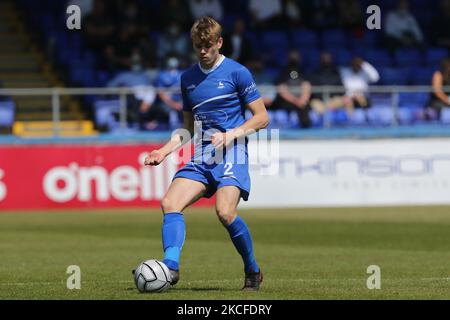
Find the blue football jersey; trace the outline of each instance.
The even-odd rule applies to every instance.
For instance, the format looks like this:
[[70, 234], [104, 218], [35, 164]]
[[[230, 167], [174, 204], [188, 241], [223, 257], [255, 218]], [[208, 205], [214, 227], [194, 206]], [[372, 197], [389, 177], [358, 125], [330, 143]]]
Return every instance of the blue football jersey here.
[[[181, 78], [181, 89], [183, 100], [183, 111], [193, 112], [197, 136], [195, 140], [195, 153], [190, 162], [176, 173], [173, 179], [182, 178], [198, 181], [206, 185], [207, 189], [204, 196], [210, 198], [219, 188], [227, 186], [235, 186], [241, 190], [241, 196], [246, 202], [250, 192], [250, 178], [248, 170], [248, 163], [247, 140], [237, 142], [225, 150], [215, 150], [210, 141], [210, 135], [218, 131], [223, 132], [239, 127], [245, 122], [245, 111], [246, 105], [261, 97], [249, 70], [237, 62], [222, 56], [221, 60], [212, 69], [205, 71], [197, 64], [186, 71]], [[201, 124], [201, 132], [197, 131]]]
[[260, 96], [254, 80], [248, 69], [234, 60], [222, 56], [221, 59], [215, 67], [208, 71], [202, 70], [199, 64], [194, 65], [182, 74], [181, 79], [181, 89], [183, 100], [183, 110], [193, 113], [195, 121], [201, 123], [203, 133], [208, 130], [215, 129], [224, 132], [231, 129], [237, 128], [245, 122], [245, 109], [246, 105], [261, 97]]

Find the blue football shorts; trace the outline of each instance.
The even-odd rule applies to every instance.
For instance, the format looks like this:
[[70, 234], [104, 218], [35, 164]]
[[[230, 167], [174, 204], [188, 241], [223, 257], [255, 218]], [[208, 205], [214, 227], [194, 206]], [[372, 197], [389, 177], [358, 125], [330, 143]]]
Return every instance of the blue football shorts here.
[[207, 188], [204, 197], [209, 198], [213, 196], [218, 189], [225, 186], [235, 186], [241, 190], [241, 197], [244, 201], [248, 201], [251, 186], [248, 163], [248, 156], [245, 152], [244, 158], [245, 157], [244, 161], [235, 161], [226, 155], [223, 160], [218, 163], [209, 163], [202, 161], [195, 161], [195, 157], [175, 174], [173, 180], [179, 178], [183, 178], [200, 182], [204, 184]]

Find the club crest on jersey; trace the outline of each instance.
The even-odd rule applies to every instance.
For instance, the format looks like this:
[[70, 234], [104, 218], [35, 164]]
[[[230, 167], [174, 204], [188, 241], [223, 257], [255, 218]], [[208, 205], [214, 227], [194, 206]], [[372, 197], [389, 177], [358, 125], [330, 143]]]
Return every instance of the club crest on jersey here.
[[219, 81], [217, 89], [218, 88], [219, 89], [223, 89], [225, 86], [222, 81]]

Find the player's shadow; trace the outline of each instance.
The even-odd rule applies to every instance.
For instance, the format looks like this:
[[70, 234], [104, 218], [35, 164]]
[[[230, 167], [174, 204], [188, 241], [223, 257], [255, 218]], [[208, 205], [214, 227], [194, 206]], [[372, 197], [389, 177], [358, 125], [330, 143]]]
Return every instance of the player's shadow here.
[[205, 288], [203, 287], [191, 287], [187, 288], [171, 288], [170, 291], [176, 291], [180, 292], [184, 291], [188, 292], [189, 291], [199, 292], [218, 291], [234, 291], [236, 290], [227, 288], [211, 287]]
[[[192, 287], [188, 288], [170, 288], [169, 292], [170, 291], [181, 292], [186, 292], [190, 291], [199, 292], [218, 291], [235, 291], [237, 290], [227, 288], [223, 288], [215, 287], [211, 288], [211, 287], [206, 288], [200, 287]], [[134, 287], [130, 287], [123, 290], [127, 291], [134, 291], [138, 290]]]

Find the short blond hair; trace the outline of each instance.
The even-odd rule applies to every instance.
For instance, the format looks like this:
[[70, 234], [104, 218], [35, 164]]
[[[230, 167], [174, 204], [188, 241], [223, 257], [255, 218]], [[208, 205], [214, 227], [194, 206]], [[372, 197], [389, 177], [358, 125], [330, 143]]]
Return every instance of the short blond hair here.
[[194, 42], [199, 43], [212, 43], [217, 42], [222, 35], [222, 27], [219, 22], [214, 19], [210, 17], [202, 17], [195, 22], [191, 29], [191, 38]]

